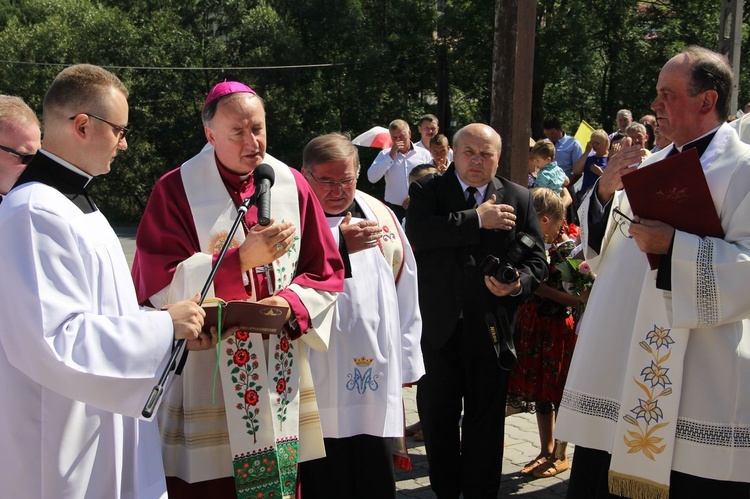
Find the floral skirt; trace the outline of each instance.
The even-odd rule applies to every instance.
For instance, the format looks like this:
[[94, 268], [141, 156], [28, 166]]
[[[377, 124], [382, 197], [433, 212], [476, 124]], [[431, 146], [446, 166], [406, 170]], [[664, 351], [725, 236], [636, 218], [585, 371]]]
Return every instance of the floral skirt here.
[[530, 301], [519, 308], [516, 316], [515, 345], [519, 362], [511, 373], [508, 391], [508, 403], [515, 407], [524, 407], [532, 411], [549, 412], [560, 403], [577, 337], [575, 333], [575, 320], [573, 316], [542, 316], [537, 313], [537, 301]]

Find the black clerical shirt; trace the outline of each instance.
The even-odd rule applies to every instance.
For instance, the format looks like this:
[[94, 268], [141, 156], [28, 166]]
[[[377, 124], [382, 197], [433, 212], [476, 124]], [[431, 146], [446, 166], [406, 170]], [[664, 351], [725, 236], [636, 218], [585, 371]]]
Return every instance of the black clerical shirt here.
[[42, 152], [37, 152], [33, 159], [19, 177], [13, 188], [32, 182], [40, 182], [56, 189], [77, 206], [85, 214], [92, 213], [98, 209], [86, 190], [86, 186], [91, 178], [78, 173], [60, 164]]
[[[352, 278], [351, 265], [348, 251], [343, 233], [339, 226], [339, 242], [338, 247], [340, 255], [344, 264], [345, 278]], [[338, 217], [345, 217], [347, 213], [351, 213], [352, 218], [365, 218], [363, 213], [355, 200], [349, 207], [341, 213], [337, 214], [333, 214], [325, 213], [327, 218]]]

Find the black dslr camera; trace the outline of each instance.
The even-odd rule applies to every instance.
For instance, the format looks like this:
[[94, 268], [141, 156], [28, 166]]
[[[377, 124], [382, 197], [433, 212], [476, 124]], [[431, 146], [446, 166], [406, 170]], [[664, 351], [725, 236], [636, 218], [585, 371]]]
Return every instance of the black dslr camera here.
[[535, 246], [535, 239], [525, 233], [519, 232], [514, 240], [510, 245], [506, 254], [506, 261], [502, 262], [496, 257], [492, 255], [487, 255], [480, 265], [481, 272], [485, 275], [494, 277], [502, 283], [507, 284], [512, 283], [519, 279], [517, 269], [525, 259], [527, 252]]

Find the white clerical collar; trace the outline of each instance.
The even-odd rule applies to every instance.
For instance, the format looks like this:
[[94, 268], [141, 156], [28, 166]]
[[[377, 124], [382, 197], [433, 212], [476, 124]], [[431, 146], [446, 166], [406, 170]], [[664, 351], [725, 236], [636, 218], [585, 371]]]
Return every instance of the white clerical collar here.
[[[481, 199], [483, 200], [485, 199], [485, 195], [489, 184], [485, 184], [484, 186], [476, 188], [478, 193], [481, 195]], [[469, 185], [463, 182], [455, 170], [454, 171], [454, 172], [462, 188], [462, 192], [466, 193], [466, 189], [470, 186]]]
[[688, 143], [682, 144], [684, 145], [678, 147], [674, 146], [677, 150], [678, 152], [682, 152], [684, 147], [688, 145], [698, 141], [703, 138], [711, 134], [716, 132], [723, 124], [723, 123], [713, 129], [702, 135], [689, 141]]
[[78, 174], [87, 178], [87, 181], [84, 187], [90, 182], [93, 177], [89, 174], [83, 171], [69, 162], [44, 149], [39, 149], [39, 151], [61, 165], [77, 174]]

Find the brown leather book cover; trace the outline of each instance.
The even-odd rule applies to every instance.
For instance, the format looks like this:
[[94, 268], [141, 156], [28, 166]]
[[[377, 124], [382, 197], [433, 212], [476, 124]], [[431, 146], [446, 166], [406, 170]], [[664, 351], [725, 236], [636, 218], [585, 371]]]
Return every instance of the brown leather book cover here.
[[[723, 238], [724, 234], [696, 149], [692, 148], [622, 176], [622, 182], [634, 214], [642, 218], [662, 221], [678, 230], [704, 237], [714, 237]], [[660, 255], [646, 254], [652, 271], [658, 268]]]
[[236, 300], [227, 302], [216, 299], [204, 300], [203, 306], [206, 313], [203, 330], [205, 332], [209, 332], [212, 326], [217, 326], [219, 321], [219, 307], [221, 310], [222, 334], [226, 329], [237, 326], [248, 332], [264, 334], [279, 334], [284, 325], [288, 307], [271, 306], [253, 302]]

